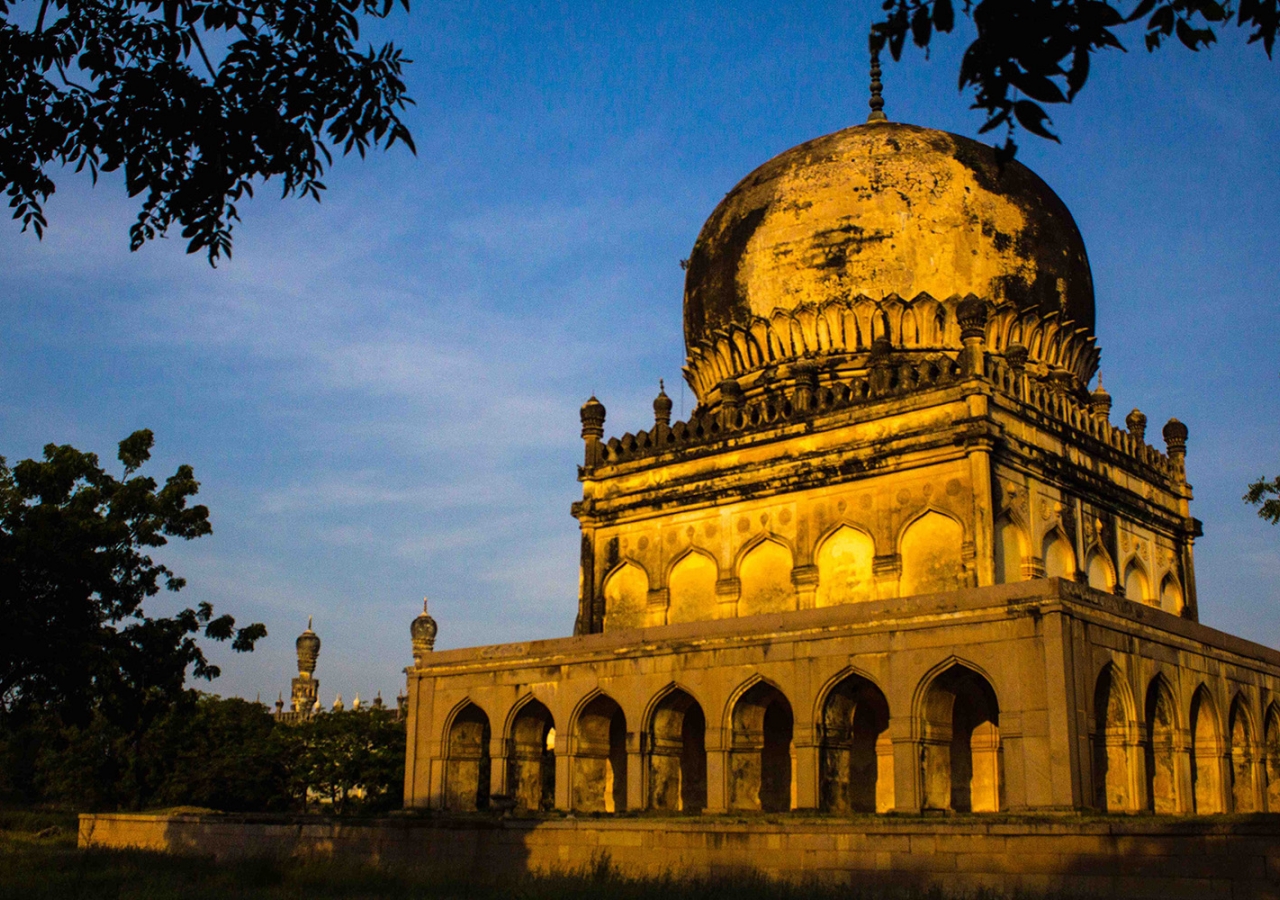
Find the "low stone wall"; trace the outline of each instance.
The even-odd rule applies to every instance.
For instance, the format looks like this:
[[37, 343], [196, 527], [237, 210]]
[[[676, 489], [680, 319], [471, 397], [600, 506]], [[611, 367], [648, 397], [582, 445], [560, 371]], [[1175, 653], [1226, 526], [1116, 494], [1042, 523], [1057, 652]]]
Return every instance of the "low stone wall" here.
[[139, 849], [230, 858], [263, 855], [298, 857], [333, 856], [379, 864], [435, 867], [483, 879], [540, 871], [584, 869], [605, 856], [622, 872], [635, 875], [713, 875], [754, 871], [789, 880], [811, 878], [863, 886], [938, 887], [958, 893], [982, 888], [1027, 895], [1064, 891], [1084, 896], [1151, 900], [1280, 898], [1280, 816], [1187, 819], [1039, 820], [1014, 818], [833, 820], [792, 818], [754, 819], [703, 817], [698, 819], [590, 818], [545, 820], [398, 817], [364, 820], [269, 816], [109, 814], [80, 816], [79, 846]]

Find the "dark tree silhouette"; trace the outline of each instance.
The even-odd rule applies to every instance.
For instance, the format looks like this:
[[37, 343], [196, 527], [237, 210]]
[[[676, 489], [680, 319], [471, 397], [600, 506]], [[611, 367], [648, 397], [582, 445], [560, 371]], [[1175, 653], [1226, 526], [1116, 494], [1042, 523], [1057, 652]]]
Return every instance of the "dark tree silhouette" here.
[[319, 197], [333, 148], [362, 155], [373, 145], [414, 144], [398, 113], [410, 102], [400, 72], [407, 61], [393, 44], [358, 50], [360, 17], [386, 18], [397, 3], [408, 10], [409, 0], [38, 0], [0, 0], [0, 184], [21, 227], [41, 235], [46, 225], [43, 205], [56, 188], [51, 171], [64, 165], [92, 174], [122, 170], [129, 196], [141, 198], [142, 208], [129, 233], [132, 250], [178, 225], [190, 253], [205, 252], [211, 265], [230, 252], [238, 202], [258, 186], [278, 177], [283, 195]]
[[[1238, 6], [1216, 0], [1127, 0], [1115, 3], [1092, 0], [963, 0], [959, 12], [970, 19], [978, 32], [962, 56], [958, 88], [974, 90], [974, 107], [987, 113], [981, 133], [1004, 127], [1007, 135], [1001, 151], [1007, 158], [1016, 153], [1015, 124], [1040, 137], [1055, 140], [1044, 105], [1070, 103], [1087, 84], [1092, 55], [1107, 49], [1124, 49], [1120, 35], [1126, 30], [1140, 31], [1148, 51], [1158, 50], [1172, 36], [1193, 52], [1216, 42], [1214, 27], [1234, 20], [1238, 26], [1252, 30], [1248, 41], [1260, 44], [1270, 58], [1280, 20], [1280, 0], [1239, 0]], [[953, 32], [957, 18], [956, 0], [883, 0], [884, 18], [873, 27], [873, 46], [887, 45], [895, 60], [900, 59], [908, 38], [927, 53], [937, 34]]]

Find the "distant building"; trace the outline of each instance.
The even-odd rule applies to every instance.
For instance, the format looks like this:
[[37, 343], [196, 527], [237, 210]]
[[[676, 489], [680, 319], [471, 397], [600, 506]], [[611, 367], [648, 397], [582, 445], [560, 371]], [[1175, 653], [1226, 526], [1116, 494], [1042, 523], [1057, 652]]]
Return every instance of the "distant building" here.
[[[312, 628], [312, 620], [309, 616], [307, 628], [295, 641], [297, 658], [298, 674], [292, 679], [290, 708], [286, 711], [282, 693], [275, 704], [275, 718], [283, 724], [292, 724], [309, 719], [324, 712], [319, 697], [319, 681], [314, 676], [322, 641]], [[371, 702], [363, 705], [357, 694], [349, 711], [354, 712], [385, 708], [380, 691]], [[402, 694], [397, 697], [397, 718], [405, 714], [408, 697]], [[337, 694], [331, 712], [341, 712], [347, 710], [339, 693]]]

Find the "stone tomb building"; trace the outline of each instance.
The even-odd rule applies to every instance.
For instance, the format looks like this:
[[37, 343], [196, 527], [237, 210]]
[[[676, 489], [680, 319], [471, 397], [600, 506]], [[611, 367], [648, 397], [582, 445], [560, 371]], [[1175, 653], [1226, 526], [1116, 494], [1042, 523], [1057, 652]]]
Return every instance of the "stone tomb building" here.
[[757, 810], [886, 813], [1098, 810], [1187, 814], [1280, 809], [1280, 653], [1198, 624], [1193, 545], [1201, 524], [1191, 516], [1184, 462], [1187, 428], [1174, 419], [1163, 427], [1164, 452], [1147, 443], [1146, 417], [1136, 409], [1117, 428], [1097, 374], [1093, 286], [1084, 244], [1068, 209], [1046, 184], [1017, 161], [998, 165], [992, 148], [948, 133], [876, 120], [790, 149], [745, 177], [711, 214], [688, 260], [684, 305], [688, 382], [698, 402], [689, 420], [671, 424], [672, 401], [660, 391], [651, 428], [605, 440], [605, 408], [593, 397], [583, 408], [580, 596], [574, 637], [433, 653], [434, 623], [420, 616], [409, 680], [408, 806], [462, 811], [491, 806], [606, 813], [647, 809], [691, 814]]

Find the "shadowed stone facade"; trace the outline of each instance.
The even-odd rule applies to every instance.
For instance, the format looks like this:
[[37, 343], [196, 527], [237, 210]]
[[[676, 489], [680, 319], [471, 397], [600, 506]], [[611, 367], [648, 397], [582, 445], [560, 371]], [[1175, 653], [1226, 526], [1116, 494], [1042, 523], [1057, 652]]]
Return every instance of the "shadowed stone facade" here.
[[605, 407], [593, 397], [583, 408], [580, 598], [574, 638], [439, 652], [416, 648], [410, 675], [406, 804], [424, 808], [695, 812], [821, 810], [833, 813], [1049, 811], [1199, 813], [1280, 809], [1280, 654], [1198, 624], [1186, 455], [1187, 428], [1170, 419], [1163, 452], [1146, 443], [1146, 416], [1134, 409], [1122, 428], [1110, 424], [1111, 400], [1098, 382], [1092, 282], [1083, 243], [1066, 207], [1040, 179], [1016, 162], [996, 167], [990, 149], [954, 135], [886, 122], [863, 125], [796, 147], [759, 168], [728, 194], [706, 224], [689, 260], [685, 297], [686, 377], [698, 403], [688, 421], [671, 423], [672, 401], [660, 390], [651, 428], [605, 440]]

